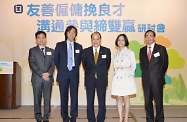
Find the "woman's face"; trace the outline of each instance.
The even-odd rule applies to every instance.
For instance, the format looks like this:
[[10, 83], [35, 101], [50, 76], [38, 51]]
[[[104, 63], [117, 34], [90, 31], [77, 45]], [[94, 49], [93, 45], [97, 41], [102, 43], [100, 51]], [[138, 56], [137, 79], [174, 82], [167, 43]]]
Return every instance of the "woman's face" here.
[[118, 38], [118, 42], [117, 42], [119, 47], [124, 47], [125, 45], [125, 40], [123, 36], [121, 36]]

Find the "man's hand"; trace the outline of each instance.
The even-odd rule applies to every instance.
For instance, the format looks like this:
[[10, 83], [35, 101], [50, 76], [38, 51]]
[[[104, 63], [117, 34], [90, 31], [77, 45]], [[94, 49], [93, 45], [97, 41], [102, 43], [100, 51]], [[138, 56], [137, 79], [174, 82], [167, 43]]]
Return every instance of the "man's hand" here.
[[42, 77], [45, 81], [49, 81], [49, 75], [51, 74], [47, 73], [43, 73], [42, 76]]

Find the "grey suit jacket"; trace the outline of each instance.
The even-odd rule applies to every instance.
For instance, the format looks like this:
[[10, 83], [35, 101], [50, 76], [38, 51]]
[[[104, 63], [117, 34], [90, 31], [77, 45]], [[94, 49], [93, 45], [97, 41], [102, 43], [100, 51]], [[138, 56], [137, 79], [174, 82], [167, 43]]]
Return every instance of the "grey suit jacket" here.
[[53, 74], [55, 65], [54, 62], [54, 50], [48, 47], [45, 47], [45, 58], [42, 52], [39, 47], [40, 46], [36, 46], [32, 48], [29, 51], [29, 55], [28, 59], [29, 65], [32, 71], [32, 75], [31, 82], [37, 82], [44, 81], [42, 77], [42, 74], [48, 72], [50, 74], [50, 78], [49, 82], [53, 82], [54, 81]]

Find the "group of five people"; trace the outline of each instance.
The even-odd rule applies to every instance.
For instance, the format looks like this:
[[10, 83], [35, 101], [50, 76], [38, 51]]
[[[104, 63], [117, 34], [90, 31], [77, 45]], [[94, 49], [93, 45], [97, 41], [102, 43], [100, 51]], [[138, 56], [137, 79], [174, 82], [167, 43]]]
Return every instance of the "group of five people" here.
[[[56, 44], [55, 50], [52, 49], [46, 46], [46, 33], [42, 31], [35, 32], [35, 36], [37, 45], [29, 50], [29, 58], [28, 56], [29, 65], [32, 71], [32, 77], [31, 79], [33, 88], [34, 100], [34, 115], [37, 122], [49, 122], [49, 118], [51, 110], [50, 105], [52, 86], [52, 82], [54, 81], [53, 74], [55, 67], [57, 68], [57, 78], [56, 80], [59, 84], [61, 104], [61, 115], [64, 122], [75, 122], [78, 115], [78, 98], [79, 76], [79, 69], [81, 62], [85, 72], [84, 79], [84, 84], [86, 89], [87, 105], [87, 116], [88, 122], [104, 122], [106, 114], [106, 89], [108, 85], [108, 73], [111, 61], [111, 53], [110, 49], [100, 45], [102, 37], [99, 32], [93, 32], [91, 35], [91, 46], [87, 48], [83, 49], [82, 45], [76, 42], [76, 39], [78, 31], [74, 26], [68, 26], [65, 31], [65, 40]], [[168, 55], [165, 47], [155, 43], [155, 32], [151, 30], [147, 30], [144, 35], [147, 45], [140, 49], [140, 64], [142, 71], [142, 81], [145, 101], [146, 119], [147, 122], [164, 122], [163, 101], [163, 86], [165, 83], [164, 76], [168, 66]], [[128, 119], [130, 107], [130, 95], [136, 94], [136, 86], [134, 78], [136, 67], [136, 61], [134, 52], [128, 48], [129, 42], [127, 36], [124, 34], [120, 34], [116, 39], [115, 44], [118, 48], [114, 55], [114, 73], [112, 83], [112, 88], [111, 95], [116, 96], [116, 102], [119, 118], [119, 122], [128, 122]], [[98, 112], [97, 117], [95, 117], [94, 106], [95, 91], [97, 92], [98, 104]], [[70, 116], [68, 113], [68, 106], [69, 90], [71, 99]], [[41, 105], [42, 94], [44, 99], [44, 112], [42, 118]], [[154, 120], [153, 98], [156, 104], [156, 116]], [[125, 117], [123, 120], [122, 110], [123, 102], [124, 100], [125, 112]]]

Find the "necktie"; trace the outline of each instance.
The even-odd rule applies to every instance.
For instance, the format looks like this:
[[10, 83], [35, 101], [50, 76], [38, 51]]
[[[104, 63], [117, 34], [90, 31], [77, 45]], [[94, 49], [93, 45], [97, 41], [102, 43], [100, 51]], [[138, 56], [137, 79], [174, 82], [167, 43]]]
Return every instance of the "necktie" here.
[[45, 58], [44, 49], [45, 48], [41, 48], [42, 53]]
[[73, 70], [72, 69], [72, 61], [73, 63], [72, 56], [73, 58], [72, 53], [72, 47], [70, 42], [68, 52], [68, 61], [67, 66], [69, 71]]
[[[95, 50], [95, 54], [94, 59], [95, 64], [97, 64], [98, 57], [98, 53], [96, 48]], [[96, 80], [97, 78], [97, 71], [94, 76], [95, 76]]]
[[148, 49], [149, 47], [148, 56], [148, 60], [150, 61], [152, 55], [151, 48], [149, 45]]
[[98, 53], [96, 48], [95, 50], [95, 54], [94, 59], [95, 64], [97, 64], [98, 57]]

